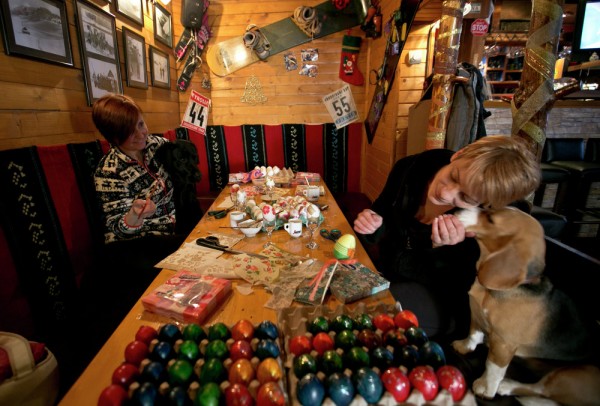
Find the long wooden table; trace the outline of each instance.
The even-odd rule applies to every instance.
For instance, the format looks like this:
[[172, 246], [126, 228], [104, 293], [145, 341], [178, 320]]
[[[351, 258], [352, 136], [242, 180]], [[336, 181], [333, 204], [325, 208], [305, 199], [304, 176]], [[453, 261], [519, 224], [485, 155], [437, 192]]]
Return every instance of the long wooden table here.
[[[139, 299], [131, 310], [78, 379], [62, 399], [58, 405], [68, 406], [96, 405], [101, 391], [110, 384], [113, 371], [124, 361], [124, 350], [127, 344], [133, 341], [140, 326], [147, 325], [157, 328], [173, 320], [145, 311]], [[233, 291], [225, 303], [220, 307], [203, 323], [208, 326], [221, 321], [231, 326], [240, 319], [247, 319], [256, 324], [264, 320], [276, 321], [276, 312], [263, 306], [271, 294], [260, 287], [256, 287], [251, 295], [242, 295], [236, 290], [237, 281], [233, 281]], [[304, 247], [308, 241], [308, 231], [304, 228], [304, 237], [292, 238], [283, 228], [272, 233], [272, 242], [284, 249], [295, 254], [312, 257], [324, 261], [333, 258], [333, 242], [323, 238], [316, 231], [315, 238], [320, 247], [314, 251]], [[319, 205], [328, 204], [328, 209], [323, 212], [325, 219], [319, 228], [338, 229], [344, 234], [354, 234], [352, 227], [346, 219], [326, 186], [326, 194], [319, 199]], [[242, 234], [238, 231], [219, 227], [229, 225], [229, 218], [215, 219], [205, 215], [186, 239], [190, 242], [211, 232]], [[260, 251], [267, 238], [265, 233], [260, 233], [255, 237], [242, 239], [234, 248], [254, 252]], [[368, 305], [383, 302], [390, 305], [395, 302], [388, 290], [360, 301]], [[171, 270], [163, 269], [147, 289], [144, 295], [153, 290], [175, 273]], [[355, 257], [371, 269], [376, 269], [358, 239]], [[212, 205], [211, 210], [218, 209], [230, 193], [227, 186]], [[329, 294], [325, 304], [333, 308], [341, 304]], [[289, 193], [294, 193], [294, 189], [290, 189]]]

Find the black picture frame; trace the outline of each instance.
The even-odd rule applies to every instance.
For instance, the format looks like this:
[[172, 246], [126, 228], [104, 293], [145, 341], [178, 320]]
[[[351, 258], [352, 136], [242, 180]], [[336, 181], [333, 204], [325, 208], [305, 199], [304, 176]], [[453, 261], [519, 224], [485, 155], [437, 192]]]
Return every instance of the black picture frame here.
[[172, 25], [172, 17], [170, 13], [162, 6], [156, 2], [154, 4], [153, 20], [154, 36], [155, 40], [156, 40], [172, 49], [173, 44]]
[[97, 6], [84, 0], [76, 0], [76, 22], [79, 38], [87, 97], [89, 105], [107, 93], [123, 94], [119, 59], [115, 17]]
[[116, 0], [115, 6], [118, 13], [128, 18], [143, 27], [144, 25], [144, 16], [143, 11], [142, 0]]
[[145, 41], [144, 37], [123, 26], [122, 30], [124, 55], [125, 61], [125, 67], [127, 82], [127, 86], [137, 88], [148, 89], [148, 83]]
[[150, 60], [150, 66], [152, 86], [161, 88], [170, 89], [170, 63], [168, 54], [153, 46], [149, 46]]
[[0, 5], [4, 45], [6, 54], [26, 57], [68, 66], [73, 66], [73, 58], [69, 33], [66, 5], [64, 1], [58, 0], [30, 0], [26, 7], [21, 0], [1, 0]]

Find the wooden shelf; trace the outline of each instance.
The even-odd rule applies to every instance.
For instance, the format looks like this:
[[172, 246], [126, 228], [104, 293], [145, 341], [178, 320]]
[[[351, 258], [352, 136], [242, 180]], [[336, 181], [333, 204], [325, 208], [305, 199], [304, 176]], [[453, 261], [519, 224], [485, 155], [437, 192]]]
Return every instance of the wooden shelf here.
[[591, 61], [587, 62], [584, 62], [580, 64], [576, 65], [569, 66], [567, 70], [570, 72], [575, 71], [589, 69], [593, 69], [600, 68], [600, 61]]

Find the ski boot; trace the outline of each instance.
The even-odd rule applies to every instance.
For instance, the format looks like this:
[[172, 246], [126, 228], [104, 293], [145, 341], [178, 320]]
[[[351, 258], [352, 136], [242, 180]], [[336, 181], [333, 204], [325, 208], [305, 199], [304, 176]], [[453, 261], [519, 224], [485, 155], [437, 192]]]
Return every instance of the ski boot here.
[[319, 22], [316, 9], [312, 7], [304, 6], [298, 6], [294, 11], [292, 18], [293, 22], [308, 36], [313, 37], [319, 34], [322, 26], [321, 22]]
[[255, 25], [250, 25], [246, 30], [246, 32], [243, 37], [243, 40], [246, 47], [255, 51], [258, 57], [262, 60], [267, 59], [270, 54], [271, 44], [269, 42]]

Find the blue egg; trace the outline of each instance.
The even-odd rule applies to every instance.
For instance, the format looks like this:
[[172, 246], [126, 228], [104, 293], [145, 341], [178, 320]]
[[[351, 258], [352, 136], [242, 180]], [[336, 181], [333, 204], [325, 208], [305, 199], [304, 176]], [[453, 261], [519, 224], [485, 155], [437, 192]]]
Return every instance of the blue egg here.
[[418, 364], [419, 356], [418, 350], [414, 346], [410, 345], [406, 345], [394, 351], [394, 361], [397, 366], [404, 366], [410, 371]]
[[151, 354], [151, 358], [154, 360], [165, 363], [175, 356], [174, 348], [173, 348], [172, 344], [166, 341], [159, 341], [154, 347]]
[[424, 343], [419, 350], [419, 365], [430, 365], [436, 370], [440, 367], [446, 364], [445, 354], [441, 346], [437, 342], [429, 341]]
[[163, 382], [167, 377], [167, 373], [165, 367], [161, 362], [155, 361], [151, 361], [143, 367], [140, 377], [141, 381], [150, 382], [157, 385]]
[[136, 405], [145, 406], [154, 406], [158, 399], [158, 391], [155, 385], [149, 382], [143, 382], [134, 392], [132, 398]]
[[160, 341], [166, 341], [172, 344], [179, 339], [183, 337], [182, 333], [177, 325], [170, 323], [164, 325], [160, 328], [158, 333], [158, 337]]
[[327, 380], [327, 392], [332, 401], [338, 406], [346, 406], [350, 404], [354, 398], [355, 390], [350, 378], [346, 375], [342, 373], [336, 372], [329, 376]]
[[258, 342], [255, 354], [260, 360], [264, 360], [266, 358], [277, 358], [280, 354], [280, 349], [274, 341], [270, 339], [263, 339]]
[[315, 374], [310, 373], [305, 375], [298, 381], [297, 388], [297, 398], [302, 405], [307, 406], [319, 405], [322, 403], [325, 396], [325, 390], [321, 381], [317, 378]]
[[357, 391], [369, 404], [377, 403], [380, 399], [383, 393], [383, 385], [379, 376], [370, 368], [363, 367], [359, 369], [353, 377]]
[[392, 352], [387, 348], [382, 346], [374, 348], [371, 352], [371, 364], [376, 367], [383, 371], [392, 365], [394, 356]]
[[191, 406], [192, 402], [185, 388], [181, 386], [175, 386], [169, 390], [166, 396], [166, 405], [171, 406]]
[[279, 336], [278, 328], [276, 326], [273, 322], [266, 320], [258, 325], [254, 333], [256, 338], [263, 339], [267, 339], [276, 340]]
[[408, 344], [411, 344], [420, 347], [426, 342], [430, 340], [427, 335], [423, 329], [419, 327], [412, 326], [405, 330], [405, 335], [408, 341]]

